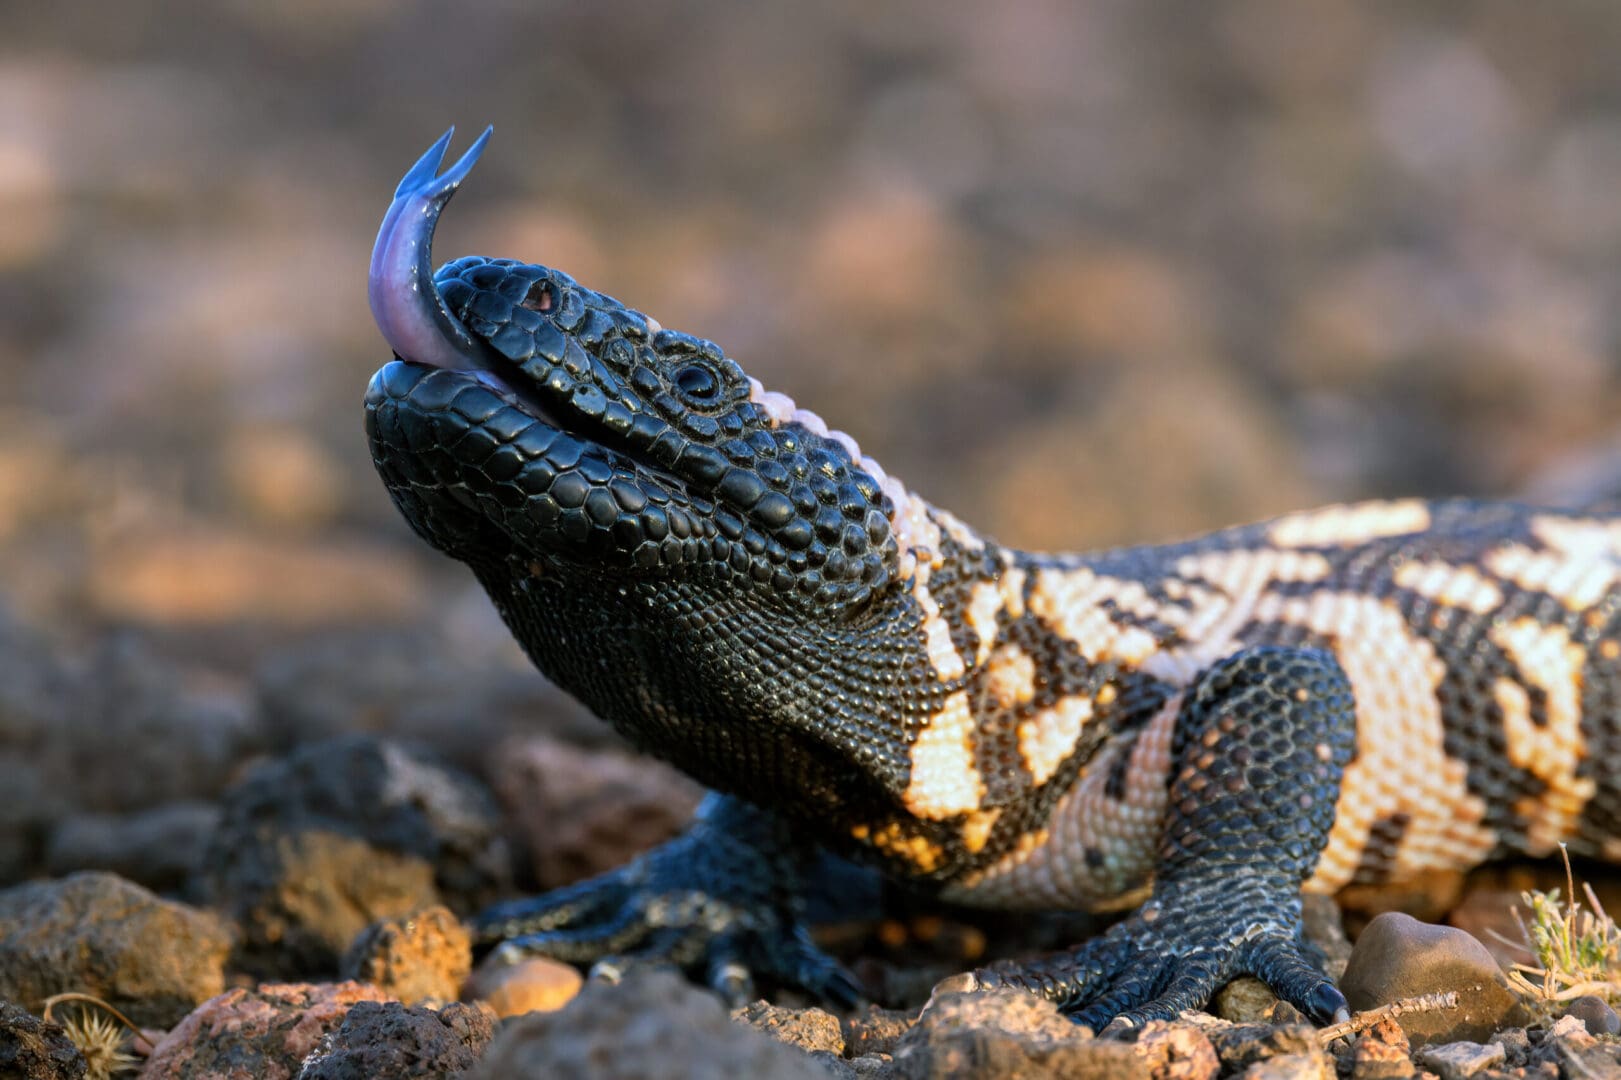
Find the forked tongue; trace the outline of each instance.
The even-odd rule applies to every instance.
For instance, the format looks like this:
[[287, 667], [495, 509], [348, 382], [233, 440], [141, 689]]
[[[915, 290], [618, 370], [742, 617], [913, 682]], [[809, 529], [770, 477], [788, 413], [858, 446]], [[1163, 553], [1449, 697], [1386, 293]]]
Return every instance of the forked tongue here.
[[443, 368], [465, 369], [486, 367], [487, 348], [450, 313], [432, 279], [431, 247], [434, 230], [443, 209], [476, 162], [494, 129], [488, 127], [459, 160], [441, 175], [438, 170], [454, 131], [453, 126], [406, 173], [382, 222], [372, 254], [368, 283], [369, 304], [379, 329], [395, 353], [403, 359]]

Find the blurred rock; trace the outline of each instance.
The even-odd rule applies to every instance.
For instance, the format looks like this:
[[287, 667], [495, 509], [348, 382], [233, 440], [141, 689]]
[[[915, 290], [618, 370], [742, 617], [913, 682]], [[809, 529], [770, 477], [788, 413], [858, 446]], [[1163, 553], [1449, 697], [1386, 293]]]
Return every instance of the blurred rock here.
[[1526, 1024], [1530, 1018], [1509, 988], [1494, 958], [1475, 938], [1456, 928], [1427, 924], [1400, 913], [1389, 913], [1376, 917], [1360, 935], [1340, 984], [1352, 1011], [1362, 1011], [1405, 998], [1454, 990], [1458, 995], [1457, 1009], [1405, 1013], [1397, 1019], [1414, 1047], [1458, 1041], [1485, 1041], [1500, 1027]]
[[550, 1012], [562, 1008], [578, 994], [584, 981], [578, 970], [570, 964], [540, 956], [533, 956], [514, 962], [506, 962], [493, 952], [474, 970], [463, 991], [464, 998], [485, 1002], [499, 1017], [504, 1019], [532, 1012]]
[[844, 1035], [849, 1055], [853, 1058], [875, 1053], [892, 1054], [899, 1040], [910, 1028], [914, 1020], [910, 1014], [869, 1004], [859, 1012], [847, 1016], [844, 1023]]
[[1585, 995], [1570, 1002], [1565, 1009], [1565, 1015], [1573, 1016], [1582, 1021], [1589, 1034], [1597, 1036], [1613, 1036], [1621, 1033], [1621, 1018], [1604, 998], [1596, 995]]
[[284, 975], [332, 973], [355, 936], [373, 922], [441, 903], [467, 912], [507, 888], [507, 854], [492, 799], [474, 780], [442, 767], [423, 752], [367, 736], [351, 736], [314, 744], [257, 767], [223, 796], [223, 819], [212, 840], [204, 871], [206, 894], [236, 918], [244, 930], [238, 957], [252, 970]]
[[1139, 1054], [1145, 1059], [1155, 1080], [1214, 1080], [1220, 1070], [1218, 1057], [1207, 1035], [1198, 1028], [1181, 1022], [1154, 1021], [1143, 1027], [1134, 1045]]
[[459, 1076], [473, 1068], [495, 1032], [495, 1017], [485, 1007], [452, 1003], [439, 1009], [406, 1006], [398, 1002], [359, 1001], [349, 1009], [338, 1028], [325, 1035], [303, 1063], [296, 1080], [412, 1080]]
[[1439, 1045], [1427, 1046], [1415, 1052], [1413, 1059], [1416, 1064], [1435, 1071], [1442, 1080], [1468, 1080], [1485, 1070], [1504, 1063], [1506, 1059], [1506, 1051], [1500, 1043], [1481, 1044], [1472, 1042], [1453, 1042]]
[[352, 1006], [359, 1002], [382, 1002], [386, 997], [376, 988], [353, 982], [331, 984], [262, 984], [256, 989], [235, 988], [205, 1002], [188, 1015], [157, 1043], [141, 1074], [143, 1080], [238, 1080], [247, 1076], [259, 1080], [295, 1080], [306, 1058], [321, 1044], [322, 1037], [339, 1029]]
[[82, 1080], [86, 1075], [86, 1061], [61, 1026], [45, 1021], [13, 1003], [0, 999], [0, 1076], [10, 1080]]
[[217, 797], [243, 759], [260, 745], [256, 717], [244, 703], [226, 694], [196, 690], [186, 684], [183, 675], [134, 633], [119, 633], [102, 639], [79, 678], [68, 718], [51, 732], [42, 750], [42, 765], [85, 811], [130, 812], [177, 800]]
[[1417, 1074], [1410, 1055], [1410, 1044], [1400, 1025], [1387, 1017], [1356, 1036], [1351, 1048], [1350, 1059], [1352, 1080], [1412, 1080]]
[[343, 620], [392, 622], [416, 615], [424, 608], [424, 582], [416, 563], [409, 557], [377, 545], [303, 542], [205, 526], [158, 534], [123, 536], [96, 556], [87, 586], [91, 603], [107, 617], [176, 625], [240, 621], [306, 625]]
[[672, 768], [652, 759], [615, 751], [582, 749], [543, 735], [511, 738], [491, 752], [489, 766], [495, 788], [513, 826], [528, 851], [536, 879], [543, 888], [555, 888], [622, 865], [636, 855], [674, 836], [687, 825], [704, 789]]
[[1150, 1077], [1148, 1060], [1132, 1045], [1122, 1042], [1093, 1040], [1089, 1031], [1060, 1014], [1052, 1002], [1021, 991], [1002, 990], [968, 994], [937, 993], [895, 1049], [894, 1075], [914, 1080], [970, 1075], [988, 1078], [1118, 1078]]
[[0, 997], [36, 1006], [53, 993], [80, 992], [98, 996], [143, 1026], [167, 1026], [223, 987], [223, 967], [232, 939], [215, 915], [164, 900], [110, 873], [82, 872], [60, 880], [32, 882], [0, 892]]
[[184, 800], [125, 815], [83, 813], [66, 816], [52, 829], [45, 850], [46, 869], [52, 876], [62, 876], [79, 870], [104, 869], [155, 891], [174, 893], [183, 889], [201, 865], [205, 851], [222, 815], [217, 803]]
[[[1279, 1027], [1268, 1024], [1238, 1024], [1209, 1028], [1207, 1035], [1218, 1056], [1221, 1068], [1225, 1073], [1283, 1078], [1296, 1076], [1302, 1080], [1333, 1080], [1335, 1073], [1334, 1064], [1317, 1040], [1315, 1030], [1308, 1024]], [[1246, 1071], [1266, 1069], [1266, 1073]]]
[[[467, 771], [478, 772], [501, 740], [514, 732], [544, 730], [575, 743], [606, 745], [616, 741], [610, 728], [535, 673], [477, 663], [455, 655], [444, 631], [438, 626], [405, 630], [367, 629], [312, 634], [265, 657], [255, 675], [258, 702], [272, 746], [279, 751], [334, 736], [358, 732], [384, 733], [431, 747], [446, 760]], [[498, 629], [504, 647], [512, 641], [503, 627]]]
[[822, 1009], [813, 1007], [800, 1009], [776, 1006], [761, 999], [732, 1011], [731, 1020], [751, 1027], [783, 1042], [809, 1052], [822, 1051], [841, 1057], [846, 1048], [839, 1019]]
[[237, 503], [253, 518], [269, 525], [308, 530], [329, 523], [344, 501], [343, 478], [337, 461], [305, 431], [290, 427], [256, 425], [230, 431], [219, 462], [223, 477]]
[[456, 1000], [471, 970], [471, 944], [469, 934], [449, 908], [439, 906], [421, 909], [406, 916], [378, 920], [356, 937], [343, 957], [340, 973], [343, 978], [371, 984], [408, 1005]]
[[564, 1076], [588, 1080], [619, 1080], [676, 1074], [696, 1080], [728, 1080], [733, 1077], [768, 1076], [778, 1080], [826, 1080], [826, 1072], [803, 1053], [728, 1019], [718, 999], [670, 973], [634, 974], [618, 985], [589, 984], [571, 1004], [556, 1012], [527, 1014], [504, 1024], [475, 1075], [488, 1080], [544, 1080]]

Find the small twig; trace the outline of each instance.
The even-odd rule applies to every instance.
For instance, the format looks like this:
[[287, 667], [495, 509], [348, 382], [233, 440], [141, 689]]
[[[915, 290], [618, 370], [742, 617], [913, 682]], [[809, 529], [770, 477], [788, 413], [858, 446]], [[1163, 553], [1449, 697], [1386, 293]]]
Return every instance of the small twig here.
[[1347, 1021], [1319, 1029], [1318, 1036], [1321, 1044], [1326, 1046], [1338, 1039], [1358, 1033], [1371, 1027], [1384, 1019], [1397, 1017], [1404, 1014], [1444, 1010], [1457, 1008], [1457, 993], [1452, 991], [1410, 997], [1355, 1014]]

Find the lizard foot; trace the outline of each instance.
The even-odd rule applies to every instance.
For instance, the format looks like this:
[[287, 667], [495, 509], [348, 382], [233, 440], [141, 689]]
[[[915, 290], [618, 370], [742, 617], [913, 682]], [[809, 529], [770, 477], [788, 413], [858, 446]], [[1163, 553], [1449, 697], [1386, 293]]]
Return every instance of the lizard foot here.
[[975, 986], [1015, 986], [1043, 994], [1087, 1026], [1134, 1026], [1203, 1005], [1213, 992], [1236, 974], [1253, 973], [1291, 1004], [1317, 1020], [1333, 1020], [1346, 1006], [1345, 999], [1318, 967], [1300, 933], [1300, 890], [1327, 841], [1344, 768], [1353, 753], [1355, 729], [1351, 684], [1333, 656], [1315, 649], [1258, 647], [1236, 653], [1208, 669], [1186, 694], [1172, 740], [1173, 766], [1165, 825], [1155, 863], [1153, 897], [1134, 914], [1076, 950], [1014, 972], [982, 971], [968, 977]]
[[1289, 883], [1253, 879], [1216, 882], [1200, 887], [1163, 890], [1137, 912], [1080, 948], [1019, 967], [981, 969], [942, 984], [939, 989], [1019, 988], [1047, 997], [1078, 1022], [1102, 1032], [1129, 1029], [1157, 1019], [1174, 1019], [1183, 1011], [1200, 1007], [1224, 984], [1240, 974], [1252, 974], [1267, 983], [1279, 997], [1321, 1023], [1347, 1015], [1345, 998], [1320, 968], [1315, 949], [1299, 937], [1299, 892], [1289, 895]]
[[812, 942], [803, 923], [797, 890], [803, 853], [787, 842], [773, 819], [735, 800], [711, 797], [687, 832], [616, 870], [542, 896], [493, 906], [472, 920], [476, 941], [496, 946], [496, 956], [513, 962], [533, 954], [590, 967], [592, 977], [613, 981], [640, 967], [676, 967], [702, 980], [735, 1008], [756, 996], [755, 979], [799, 988], [842, 1006], [855, 1006], [863, 997], [857, 980]]

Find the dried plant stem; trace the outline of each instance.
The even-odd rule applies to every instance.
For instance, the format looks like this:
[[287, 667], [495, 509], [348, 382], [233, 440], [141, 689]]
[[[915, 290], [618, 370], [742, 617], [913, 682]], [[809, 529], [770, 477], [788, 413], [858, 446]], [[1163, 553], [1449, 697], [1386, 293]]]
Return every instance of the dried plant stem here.
[[93, 1005], [114, 1017], [132, 1032], [138, 1035], [142, 1030], [117, 1009], [102, 999], [92, 995], [74, 992], [65, 992], [48, 997], [42, 1004], [41, 1018], [52, 1022], [51, 1011], [55, 1005], [65, 1003], [79, 1003]]
[[1384, 1019], [1397, 1017], [1405, 1014], [1436, 1011], [1457, 1008], [1457, 992], [1448, 991], [1410, 997], [1355, 1014], [1347, 1021], [1319, 1029], [1318, 1036], [1321, 1043], [1326, 1046], [1335, 1040], [1358, 1033], [1371, 1027]]

